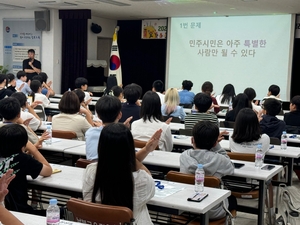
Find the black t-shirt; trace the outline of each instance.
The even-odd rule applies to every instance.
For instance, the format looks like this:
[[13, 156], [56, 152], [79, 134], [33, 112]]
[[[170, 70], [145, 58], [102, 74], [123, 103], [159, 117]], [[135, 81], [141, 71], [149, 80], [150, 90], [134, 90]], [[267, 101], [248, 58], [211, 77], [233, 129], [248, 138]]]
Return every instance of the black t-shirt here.
[[121, 122], [125, 122], [128, 118], [132, 116], [133, 117], [131, 121], [130, 120], [130, 124], [135, 121], [140, 119], [140, 109], [141, 107], [135, 104], [124, 103], [123, 102], [121, 111], [122, 113], [122, 118], [118, 121]]
[[[23, 60], [23, 71], [25, 71], [25, 69], [31, 69], [33, 68], [29, 65], [29, 61], [32, 59], [27, 59]], [[32, 64], [35, 68], [41, 69], [41, 62], [35, 59], [34, 60]], [[35, 71], [34, 73], [26, 73], [27, 77], [27, 81], [28, 80], [30, 79], [31, 81], [33, 76], [38, 75]]]
[[6, 97], [7, 97], [11, 96], [14, 92], [9, 89], [4, 88], [0, 90], [0, 100]]
[[[6, 197], [12, 196], [13, 200], [14, 200], [15, 206], [10, 206], [6, 201], [6, 208], [9, 210], [16, 210], [20, 212], [29, 213], [33, 211], [32, 207], [27, 204], [28, 199], [27, 188], [27, 175], [31, 176], [33, 179], [37, 178], [43, 168], [43, 164], [36, 160], [31, 156], [27, 154], [23, 153], [19, 153], [14, 156], [12, 160], [5, 166], [9, 166], [13, 168], [16, 176], [8, 186], [9, 193]], [[7, 202], [7, 197], [6, 199]]]

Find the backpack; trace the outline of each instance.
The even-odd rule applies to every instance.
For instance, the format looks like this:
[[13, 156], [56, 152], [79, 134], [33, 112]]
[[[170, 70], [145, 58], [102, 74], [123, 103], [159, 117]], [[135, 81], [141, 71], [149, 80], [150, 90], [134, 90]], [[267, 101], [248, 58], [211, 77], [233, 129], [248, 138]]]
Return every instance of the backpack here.
[[284, 184], [280, 184], [278, 188], [279, 193], [279, 197], [278, 202], [279, 202], [278, 207], [278, 212], [280, 216], [276, 221], [276, 225], [300, 225], [300, 191], [298, 188], [291, 186], [288, 187]]

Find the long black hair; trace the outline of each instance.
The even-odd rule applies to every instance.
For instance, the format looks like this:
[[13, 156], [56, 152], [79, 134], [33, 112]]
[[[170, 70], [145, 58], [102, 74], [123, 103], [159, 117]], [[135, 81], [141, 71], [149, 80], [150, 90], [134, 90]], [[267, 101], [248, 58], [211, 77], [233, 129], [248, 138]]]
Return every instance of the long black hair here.
[[131, 132], [124, 124], [118, 123], [111, 123], [103, 128], [100, 136], [98, 148], [98, 162], [92, 198], [92, 202], [94, 202], [95, 204], [96, 196], [100, 191], [101, 203], [103, 204], [128, 207], [133, 211], [133, 202], [134, 180], [132, 172], [136, 171], [136, 163], [134, 141]]
[[234, 100], [232, 105], [234, 113], [234, 121], [235, 119], [240, 111], [240, 110], [244, 108], [248, 108], [252, 109], [252, 106], [246, 94], [242, 93], [238, 94]]
[[161, 104], [160, 99], [157, 93], [152, 91], [147, 91], [144, 95], [142, 101], [141, 109], [140, 113], [140, 117], [143, 118], [144, 123], [147, 120], [151, 121], [151, 118], [153, 118], [155, 122], [156, 121], [161, 120], [162, 115], [161, 110]]
[[235, 90], [234, 86], [232, 84], [228, 84], [224, 86], [222, 93], [223, 97], [222, 98], [221, 103], [227, 103], [229, 104], [231, 100], [232, 103], [235, 97], [236, 97]]

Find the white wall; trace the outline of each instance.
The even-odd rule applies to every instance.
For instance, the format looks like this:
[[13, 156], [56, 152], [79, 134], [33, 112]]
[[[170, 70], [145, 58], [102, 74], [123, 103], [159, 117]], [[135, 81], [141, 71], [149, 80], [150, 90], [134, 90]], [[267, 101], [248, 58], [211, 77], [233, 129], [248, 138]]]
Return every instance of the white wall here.
[[[98, 37], [111, 38], [112, 38], [114, 31], [115, 28], [117, 24], [117, 20], [113, 20], [101, 18], [94, 16], [92, 16], [92, 19], [88, 20], [88, 59], [97, 59], [97, 41]], [[93, 33], [90, 28], [92, 23], [95, 23], [101, 26], [103, 28], [102, 29], [101, 33], [97, 34]]]

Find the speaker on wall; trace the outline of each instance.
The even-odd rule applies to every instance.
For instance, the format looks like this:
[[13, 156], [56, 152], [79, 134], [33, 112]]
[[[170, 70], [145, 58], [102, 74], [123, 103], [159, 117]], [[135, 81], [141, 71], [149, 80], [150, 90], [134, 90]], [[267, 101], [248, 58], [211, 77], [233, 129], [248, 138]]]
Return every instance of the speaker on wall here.
[[35, 19], [35, 30], [38, 31], [50, 31], [50, 11], [48, 10], [44, 11], [34, 11]]

